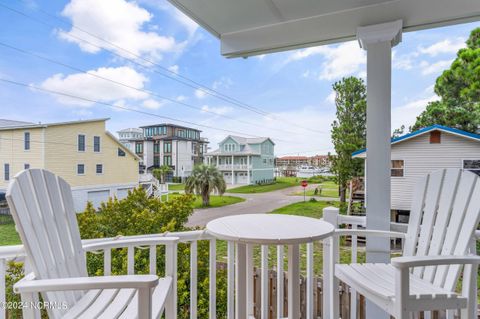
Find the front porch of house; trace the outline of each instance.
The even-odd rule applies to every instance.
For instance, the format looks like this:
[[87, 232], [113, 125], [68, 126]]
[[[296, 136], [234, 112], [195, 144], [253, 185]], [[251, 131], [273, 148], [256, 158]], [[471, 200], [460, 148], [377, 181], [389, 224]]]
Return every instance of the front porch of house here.
[[[287, 318], [289, 304], [299, 302], [293, 307], [299, 307], [302, 319], [330, 318], [332, 296], [328, 294], [329, 276], [332, 270], [328, 252], [330, 248], [329, 239], [300, 245], [297, 265], [299, 277], [292, 277], [292, 272], [288, 269], [287, 256], [292, 248], [288, 245], [252, 245], [246, 250], [251, 252], [243, 256], [246, 269], [239, 269], [235, 262], [239, 252], [232, 242], [220, 241], [204, 230], [134, 236], [127, 237], [131, 239], [143, 239], [146, 243], [137, 245], [125, 245], [123, 236], [116, 237], [113, 241], [118, 241], [118, 246], [113, 245], [108, 249], [94, 250], [94, 244], [110, 241], [111, 238], [84, 240], [83, 244], [87, 251], [87, 258], [100, 258], [103, 263], [103, 275], [109, 275], [116, 271], [112, 262], [115, 252], [124, 251], [125, 273], [130, 275], [144, 273], [163, 275], [169, 272], [174, 279], [174, 305], [168, 305], [175, 309], [175, 316], [169, 318], [240, 318], [239, 313], [247, 313], [249, 318]], [[22, 262], [25, 269], [29, 268], [22, 245], [0, 247], [0, 305], [14, 305], [15, 301], [11, 301], [12, 262]], [[366, 318], [364, 298], [344, 284], [340, 284], [338, 300], [341, 318]], [[340, 215], [337, 208], [329, 207], [324, 209], [324, 220], [330, 222], [337, 228], [364, 228], [366, 224], [365, 217]], [[361, 262], [365, 260], [365, 248], [357, 236], [350, 236], [340, 249], [340, 262]], [[3, 306], [0, 310], [0, 319], [11, 318], [13, 314], [12, 309]], [[400, 232], [407, 232], [406, 224], [390, 223], [390, 230]], [[293, 299], [289, 292], [293, 281], [298, 286], [299, 296]], [[396, 241], [391, 241], [393, 256], [401, 251], [401, 244]], [[247, 288], [245, 297], [237, 294], [245, 282], [252, 282]], [[143, 252], [148, 264], [139, 264], [136, 256]], [[147, 245], [148, 240], [156, 239], [157, 245]], [[434, 312], [434, 317], [441, 318], [446, 314]], [[173, 259], [174, 269], [165, 268]], [[477, 244], [480, 239], [480, 231], [477, 231]], [[168, 240], [176, 237], [177, 241]], [[423, 316], [431, 316], [429, 312]], [[161, 243], [162, 237], [166, 243]]]

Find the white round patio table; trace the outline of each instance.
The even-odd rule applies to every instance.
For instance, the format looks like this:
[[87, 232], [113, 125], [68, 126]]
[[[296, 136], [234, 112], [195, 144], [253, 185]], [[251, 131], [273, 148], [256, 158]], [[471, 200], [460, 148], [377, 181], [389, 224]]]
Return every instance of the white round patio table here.
[[[299, 245], [325, 239], [331, 236], [334, 231], [333, 225], [318, 219], [299, 216], [275, 214], [244, 214], [218, 218], [205, 225], [208, 232], [218, 239], [228, 241], [229, 262], [228, 277], [229, 293], [228, 291], [229, 318], [253, 318], [253, 245], [262, 245], [261, 308], [261, 319], [268, 319], [268, 282], [267, 278], [268, 270], [268, 245], [277, 245], [281, 250], [283, 256], [283, 246], [288, 244], [288, 319], [295, 319], [300, 318], [300, 262]], [[235, 315], [233, 315], [233, 296], [236, 292]], [[277, 302], [281, 312], [283, 308], [282, 302]], [[235, 247], [235, 259], [233, 252]], [[235, 269], [235, 276], [232, 274]], [[235, 280], [235, 290], [233, 285]], [[233, 269], [233, 261], [235, 265]]]

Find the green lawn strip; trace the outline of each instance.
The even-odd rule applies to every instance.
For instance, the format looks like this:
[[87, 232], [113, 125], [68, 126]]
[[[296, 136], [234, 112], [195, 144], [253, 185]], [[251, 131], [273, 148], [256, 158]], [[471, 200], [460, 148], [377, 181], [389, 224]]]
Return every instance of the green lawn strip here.
[[185, 184], [181, 183], [182, 184], [168, 184], [168, 190], [171, 191], [181, 191], [179, 190], [183, 191], [185, 188]]
[[4, 224], [0, 225], [0, 246], [15, 245], [21, 244], [21, 241], [17, 232], [16, 233], [15, 225], [12, 221], [12, 223]]
[[261, 193], [273, 191], [282, 189], [287, 188], [293, 186], [292, 184], [280, 182], [276, 182], [276, 183], [261, 185], [248, 185], [230, 189], [227, 190], [228, 193], [241, 193], [245, 194], [256, 193]]
[[[306, 191], [306, 196], [310, 196], [327, 197], [332, 197], [336, 198], [340, 196], [339, 195], [338, 189], [330, 189], [322, 188], [321, 192], [318, 192], [316, 195], [314, 189], [310, 189]], [[303, 191], [297, 191], [289, 195], [302, 196], [304, 195]]]
[[284, 214], [304, 216], [308, 217], [317, 218], [321, 218], [323, 214], [323, 208], [330, 206], [338, 207], [339, 203], [332, 201], [311, 201], [307, 200], [306, 202], [299, 202], [288, 205], [277, 209], [270, 213], [277, 214]]
[[245, 194], [254, 193], [261, 193], [273, 191], [300, 185], [301, 179], [293, 177], [278, 177], [275, 182], [269, 184], [257, 185], [256, 184], [252, 185], [247, 185], [234, 188], [226, 190], [229, 193], [241, 193]]
[[[224, 196], [211, 195], [210, 198], [210, 206], [206, 207], [202, 206], [202, 200], [200, 196], [196, 196], [196, 199], [193, 205], [193, 208], [196, 209], [207, 208], [220, 207], [229, 205], [234, 204], [245, 201], [245, 199], [240, 197], [232, 196], [228, 196], [224, 195]], [[183, 194], [182, 194], [172, 193], [174, 194], [169, 194], [169, 199], [174, 198], [179, 196], [183, 196]], [[162, 195], [162, 200], [166, 200], [166, 195]]]

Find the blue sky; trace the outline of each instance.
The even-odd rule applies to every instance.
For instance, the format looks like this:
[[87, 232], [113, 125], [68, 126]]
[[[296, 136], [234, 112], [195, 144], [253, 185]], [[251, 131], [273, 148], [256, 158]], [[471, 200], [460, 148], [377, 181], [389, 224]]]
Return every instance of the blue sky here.
[[[135, 2], [120, 0], [23, 1], [17, 0], [0, 0], [0, 5], [6, 5], [32, 18], [28, 18], [0, 6], [0, 42], [89, 72], [97, 77], [54, 64], [0, 45], [0, 78], [26, 83], [48, 90], [58, 91], [128, 108], [251, 135], [271, 137], [276, 143], [276, 154], [323, 154], [333, 149], [330, 140], [330, 125], [336, 115], [331, 87], [334, 82], [345, 76], [353, 75], [365, 77], [365, 55], [356, 42], [291, 51], [243, 59], [225, 59], [220, 54], [219, 41], [179, 12], [164, 0], [142, 0]], [[433, 89], [436, 77], [449, 66], [471, 31], [480, 23], [472, 23], [432, 30], [404, 33], [402, 42], [393, 51], [392, 129], [404, 124], [408, 127], [429, 101], [436, 99]], [[49, 122], [108, 117], [107, 128], [113, 132], [126, 127], [134, 127], [166, 121], [155, 117], [51, 94], [30, 88], [18, 87], [0, 82], [1, 118], [38, 122]], [[161, 66], [270, 114], [266, 116], [249, 111], [205, 93], [167, 78], [161, 74], [174, 75], [152, 65], [147, 65], [146, 59]], [[200, 127], [213, 148], [228, 132]], [[198, 109], [189, 108], [174, 102], [162, 100], [159, 95], [188, 104]], [[136, 90], [97, 78], [104, 77], [138, 89]], [[70, 22], [86, 32], [71, 28]], [[107, 40], [115, 46], [92, 36]]]

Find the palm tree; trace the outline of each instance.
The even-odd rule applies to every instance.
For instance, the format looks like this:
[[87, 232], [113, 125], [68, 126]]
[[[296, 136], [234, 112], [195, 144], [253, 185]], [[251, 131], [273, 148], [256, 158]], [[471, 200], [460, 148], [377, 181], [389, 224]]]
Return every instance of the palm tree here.
[[159, 179], [161, 184], [165, 183], [166, 175], [170, 173], [172, 170], [171, 166], [165, 165], [160, 166], [160, 167], [153, 170], [152, 173], [155, 178]]
[[201, 164], [194, 167], [192, 174], [188, 177], [186, 181], [185, 188], [186, 193], [194, 193], [202, 196], [202, 202], [203, 206], [210, 206], [210, 193], [215, 190], [222, 196], [226, 190], [226, 184], [223, 176], [217, 168], [213, 166]]

